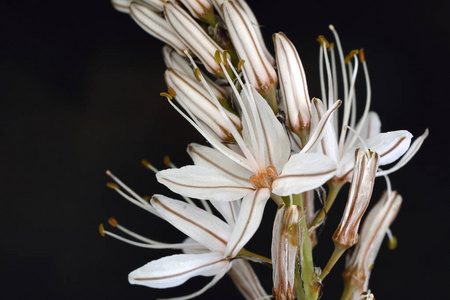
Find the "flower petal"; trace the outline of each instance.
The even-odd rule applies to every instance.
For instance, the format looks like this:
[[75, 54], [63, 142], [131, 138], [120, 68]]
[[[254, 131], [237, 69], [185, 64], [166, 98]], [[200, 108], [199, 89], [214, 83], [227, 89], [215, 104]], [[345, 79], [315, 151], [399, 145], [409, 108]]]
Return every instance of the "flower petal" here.
[[156, 260], [152, 261], [141, 267], [131, 272], [128, 277], [131, 284], [135, 284], [142, 285], [154, 288], [166, 288], [181, 285], [189, 279], [195, 276], [212, 276], [219, 273], [222, 270], [229, 264], [228, 260], [224, 259], [222, 253], [212, 252], [211, 253], [197, 254], [182, 254], [169, 256]]
[[186, 166], [179, 169], [169, 169], [158, 172], [156, 175], [157, 180], [176, 193], [189, 197], [221, 201], [230, 201], [239, 199], [254, 191], [254, 189], [249, 182], [247, 186], [243, 186], [216, 171], [212, 169], [198, 166]]
[[228, 242], [227, 248], [225, 253], [225, 257], [235, 257], [245, 245], [249, 241], [260, 225], [264, 210], [265, 205], [270, 196], [270, 190], [266, 188], [262, 189], [259, 189], [249, 194], [242, 200], [240, 213], [235, 227], [231, 236]]
[[299, 154], [292, 155], [278, 178], [272, 183], [272, 193], [282, 196], [287, 196], [292, 194], [296, 194], [319, 187], [334, 175], [336, 171], [336, 163], [325, 155], [317, 153], [297, 153]]
[[154, 195], [152, 198], [151, 203], [156, 210], [171, 224], [179, 230], [206, 247], [213, 251], [223, 252], [230, 236], [231, 231], [228, 225], [217, 217], [206, 211], [183, 201], [180, 201], [169, 198], [162, 195]]
[[249, 179], [253, 174], [249, 171], [228, 158], [216, 149], [198, 144], [193, 143], [188, 146], [187, 151], [191, 157], [195, 164], [195, 165], [213, 169], [241, 185], [244, 186], [248, 185]]
[[233, 201], [210, 201], [210, 202], [219, 212], [222, 215], [232, 231], [236, 223], [239, 214], [240, 208], [241, 200], [237, 200]]
[[247, 299], [264, 299], [269, 298], [267, 294], [261, 284], [257, 276], [251, 266], [249, 262], [243, 259], [236, 259], [232, 261], [232, 266], [228, 273], [236, 286], [244, 297]]
[[408, 149], [410, 145], [412, 137], [412, 134], [405, 130], [399, 130], [395, 131], [377, 134], [370, 138], [365, 141], [367, 146], [369, 149], [378, 153], [380, 157], [379, 165], [385, 165], [393, 162], [405, 153]]
[[[242, 133], [247, 146], [248, 144], [255, 154], [256, 149], [260, 148], [264, 151], [266, 163], [265, 167], [272, 165], [278, 170], [280, 171], [290, 156], [290, 142], [285, 130], [274, 114], [270, 107], [264, 99], [253, 87], [246, 85], [246, 89], [241, 92], [241, 96], [248, 112], [255, 111], [256, 115], [250, 113], [249, 120], [243, 115], [243, 129]], [[256, 136], [256, 141], [251, 138], [248, 125], [250, 122]], [[253, 100], [249, 99], [250, 88], [256, 107], [256, 112], [254, 107], [252, 110], [251, 100], [253, 103]]]

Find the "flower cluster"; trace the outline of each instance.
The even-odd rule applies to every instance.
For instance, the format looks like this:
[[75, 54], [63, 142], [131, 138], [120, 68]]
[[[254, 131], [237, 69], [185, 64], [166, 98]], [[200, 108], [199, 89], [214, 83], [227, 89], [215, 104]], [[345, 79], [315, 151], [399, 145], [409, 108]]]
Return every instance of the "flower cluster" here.
[[[247, 260], [273, 265], [273, 296], [277, 299], [318, 299], [323, 292], [322, 281], [345, 251], [356, 244], [356, 249], [350, 257], [344, 274], [345, 291], [342, 299], [357, 299], [362, 295], [372, 295], [368, 287], [370, 271], [381, 243], [400, 207], [401, 197], [391, 190], [388, 178], [388, 190], [378, 204], [372, 208], [360, 233], [359, 226], [369, 205], [376, 177], [388, 175], [405, 165], [419, 149], [427, 135], [427, 131], [411, 144], [412, 136], [407, 130], [401, 130], [382, 133], [378, 114], [370, 111], [371, 91], [369, 76], [363, 49], [351, 51], [345, 58], [337, 31], [330, 26], [336, 44], [319, 35], [321, 98], [310, 98], [305, 72], [296, 48], [282, 32], [274, 34], [275, 57], [271, 55], [264, 43], [256, 17], [244, 0], [184, 0], [180, 2], [159, 0], [111, 0], [116, 9], [129, 14], [142, 29], [167, 44], [163, 49], [163, 57], [167, 67], [164, 77], [169, 90], [160, 94], [209, 142], [208, 146], [192, 143], [186, 148], [194, 164], [178, 168], [169, 162], [166, 170], [158, 171], [145, 160], [144, 165], [155, 172], [157, 181], [185, 199], [181, 201], [155, 194], [150, 200], [142, 198], [111, 173], [106, 173], [116, 182], [107, 184], [128, 200], [171, 224], [186, 235], [187, 239], [177, 244], [162, 243], [144, 237], [127, 229], [111, 218], [110, 225], [131, 236], [133, 241], [99, 227], [101, 233], [141, 247], [181, 249], [183, 253], [155, 260], [130, 273], [129, 282], [155, 288], [166, 288], [180, 285], [195, 276], [213, 276], [211, 282], [198, 292], [177, 299], [187, 299], [201, 294], [228, 273], [246, 299], [269, 298]], [[318, 234], [340, 190], [347, 182], [351, 182], [347, 203], [342, 219], [332, 238], [336, 247], [323, 271], [314, 264], [312, 252], [318, 243]], [[266, 204], [270, 198], [278, 205], [272, 236], [272, 259], [265, 258], [244, 248], [259, 228]], [[366, 95], [362, 116], [357, 116], [355, 82], [361, 65], [366, 83]], [[316, 209], [316, 193], [321, 200], [321, 206]], [[398, 162], [385, 171], [378, 168]], [[342, 89], [342, 98], [338, 98], [338, 89]], [[211, 206], [221, 215], [215, 216]], [[196, 205], [199, 200], [203, 208]]]

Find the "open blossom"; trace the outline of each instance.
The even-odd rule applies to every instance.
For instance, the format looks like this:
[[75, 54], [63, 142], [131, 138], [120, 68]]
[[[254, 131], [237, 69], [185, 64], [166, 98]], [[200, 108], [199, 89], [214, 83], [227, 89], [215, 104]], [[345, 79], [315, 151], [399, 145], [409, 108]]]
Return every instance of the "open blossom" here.
[[[195, 165], [174, 169], [164, 170], [157, 173], [157, 180], [173, 191], [186, 196], [201, 199], [209, 199], [219, 201], [230, 201], [242, 198], [242, 208], [235, 228], [227, 246], [226, 255], [231, 257], [236, 255], [252, 236], [259, 226], [267, 200], [271, 197], [281, 205], [280, 196], [286, 196], [299, 193], [316, 188], [321, 185], [333, 176], [335, 172], [335, 164], [323, 154], [306, 152], [320, 137], [320, 129], [310, 140], [310, 145], [305, 145], [304, 149], [299, 153], [291, 155], [290, 143], [284, 128], [277, 119], [267, 103], [252, 86], [246, 83], [240, 82], [243, 88], [240, 94], [235, 90], [235, 95], [242, 110], [242, 137], [211, 92], [210, 95], [222, 113], [223, 119], [229, 124], [227, 128], [235, 140], [239, 148], [238, 152], [231, 150], [206, 131], [200, 121], [188, 119], [206, 138], [215, 148], [197, 145], [191, 145], [188, 151], [194, 161]], [[337, 105], [326, 113], [321, 122], [323, 128], [332, 112], [336, 109]], [[202, 83], [208, 86], [203, 79]], [[230, 85], [234, 86], [230, 80]]]

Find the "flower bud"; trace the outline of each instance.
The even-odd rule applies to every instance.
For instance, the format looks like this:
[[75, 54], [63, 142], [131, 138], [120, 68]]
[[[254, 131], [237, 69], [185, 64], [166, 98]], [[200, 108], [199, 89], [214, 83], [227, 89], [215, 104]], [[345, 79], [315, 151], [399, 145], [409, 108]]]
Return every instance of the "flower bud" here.
[[192, 16], [213, 26], [217, 23], [214, 13], [214, 8], [212, 4], [207, 0], [181, 0], [181, 1], [186, 7], [192, 15]]
[[246, 61], [245, 68], [250, 82], [256, 89], [269, 103], [273, 111], [277, 113], [278, 111], [276, 96], [276, 89], [278, 82], [277, 76], [273, 67], [266, 57], [263, 50], [252, 23], [247, 14], [232, 1], [223, 3], [223, 8], [224, 20], [236, 51], [240, 59]]
[[278, 33], [273, 36], [275, 47], [276, 57], [280, 87], [281, 96], [284, 102], [286, 115], [286, 123], [289, 128], [298, 135], [304, 142], [309, 135], [309, 131], [311, 124], [311, 115], [310, 102], [305, 73], [299, 56], [294, 46], [283, 33]]
[[295, 282], [295, 270], [297, 263], [297, 259], [299, 255], [299, 246], [301, 239], [300, 218], [300, 211], [299, 207], [295, 205], [287, 206], [283, 205], [279, 207], [276, 214], [273, 228], [272, 249], [273, 285], [273, 297], [276, 299], [296, 299]]
[[138, 25], [148, 33], [153, 36], [170, 45], [175, 49], [182, 55], [184, 55], [183, 51], [187, 49], [187, 47], [179, 38], [168, 22], [157, 12], [147, 6], [134, 2], [130, 6], [130, 13], [132, 17]]
[[111, 0], [111, 2], [114, 8], [118, 11], [124, 13], [129, 13], [129, 7], [132, 0]]
[[[168, 69], [165, 73], [165, 79], [168, 86], [174, 90], [175, 90], [177, 102], [187, 111], [192, 114], [218, 136], [221, 141], [226, 142], [232, 142], [233, 140], [231, 133], [229, 131], [227, 122], [223, 118], [216, 105], [211, 101], [210, 96], [206, 89], [200, 85], [197, 81], [190, 78], [182, 73], [177, 72], [174, 70]], [[240, 131], [242, 127], [240, 120], [236, 115], [226, 110], [225, 112], [238, 130]]]
[[358, 237], [358, 231], [361, 220], [369, 204], [375, 179], [376, 172], [378, 167], [379, 155], [375, 152], [358, 148], [355, 155], [356, 157], [354, 170], [349, 193], [348, 198], [342, 219], [338, 227], [333, 235], [333, 240], [336, 246], [344, 249], [348, 249], [357, 243]]
[[345, 285], [344, 295], [346, 295], [346, 299], [356, 299], [362, 293], [368, 289], [368, 285], [370, 274], [374, 264], [375, 259], [377, 255], [385, 235], [398, 213], [402, 202], [402, 197], [395, 191], [386, 191], [378, 202], [371, 210], [364, 221], [360, 235], [360, 239], [353, 253], [348, 257], [345, 270], [343, 274]]
[[[179, 55], [174, 49], [167, 45], [163, 47], [163, 58], [166, 65], [168, 69], [172, 69], [179, 73], [187, 76], [193, 80], [197, 80], [196, 76], [187, 58]], [[212, 91], [223, 107], [229, 109], [230, 105], [230, 101], [226, 91], [207, 76], [200, 71], [199, 71], [207, 82]]]
[[217, 50], [223, 53], [223, 49], [215, 42], [208, 35], [192, 17], [178, 5], [168, 2], [165, 4], [165, 12], [166, 18], [178, 36], [187, 46], [202, 62], [207, 70], [212, 74], [223, 77], [223, 72], [220, 66], [215, 59], [214, 55]]

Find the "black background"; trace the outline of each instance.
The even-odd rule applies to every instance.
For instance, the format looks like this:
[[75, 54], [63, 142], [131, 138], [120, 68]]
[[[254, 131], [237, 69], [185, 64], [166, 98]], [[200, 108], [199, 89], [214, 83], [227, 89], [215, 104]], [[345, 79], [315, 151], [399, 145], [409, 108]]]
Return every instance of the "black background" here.
[[[126, 15], [115, 11], [108, 1], [10, 1], [0, 3], [0, 164], [1, 168], [0, 233], [0, 281], [2, 299], [147, 299], [182, 295], [196, 290], [208, 281], [203, 278], [192, 279], [181, 288], [158, 290], [128, 285], [127, 273], [149, 261], [170, 254], [175, 251], [141, 249], [98, 235], [98, 224], [113, 216], [123, 225], [152, 238], [168, 242], [181, 241], [182, 234], [126, 201], [105, 186], [108, 179], [103, 171], [110, 169], [140, 194], [168, 193], [165, 187], [156, 184], [153, 174], [140, 165], [141, 158], [147, 158], [163, 169], [162, 157], [167, 153], [178, 166], [190, 163], [184, 148], [189, 142], [205, 142], [158, 94], [166, 88], [162, 77], [165, 69], [160, 50], [163, 44], [146, 34]], [[449, 156], [448, 151], [449, 68], [450, 5], [448, 1], [409, 1], [407, 5], [392, 1], [305, 1], [296, 5], [290, 1], [249, 1], [261, 24], [269, 47], [272, 33], [282, 31], [294, 42], [303, 60], [312, 96], [319, 96], [317, 34], [333, 37], [327, 26], [332, 22], [339, 32], [346, 52], [364, 46], [372, 80], [373, 97], [372, 108], [380, 114], [384, 131], [406, 129], [418, 137], [428, 127], [431, 132], [422, 149], [410, 163], [391, 177], [392, 185], [404, 196], [404, 204], [392, 229], [399, 241], [398, 248], [390, 252], [384, 244], [375, 265], [370, 286], [377, 299], [446, 299], [448, 287], [448, 179]], [[269, 255], [269, 236], [275, 205], [267, 205], [263, 226], [249, 246], [250, 250]], [[337, 216], [330, 219], [315, 255], [319, 266], [323, 267], [332, 250], [331, 235], [339, 220]], [[240, 296], [226, 277], [201, 298], [230, 299]], [[325, 282], [325, 299], [338, 299], [341, 291], [342, 261]], [[271, 271], [265, 267], [255, 266], [268, 293], [270, 289]], [[385, 182], [379, 179], [374, 194], [376, 199], [381, 193]], [[343, 203], [338, 203], [335, 212], [342, 211]]]

